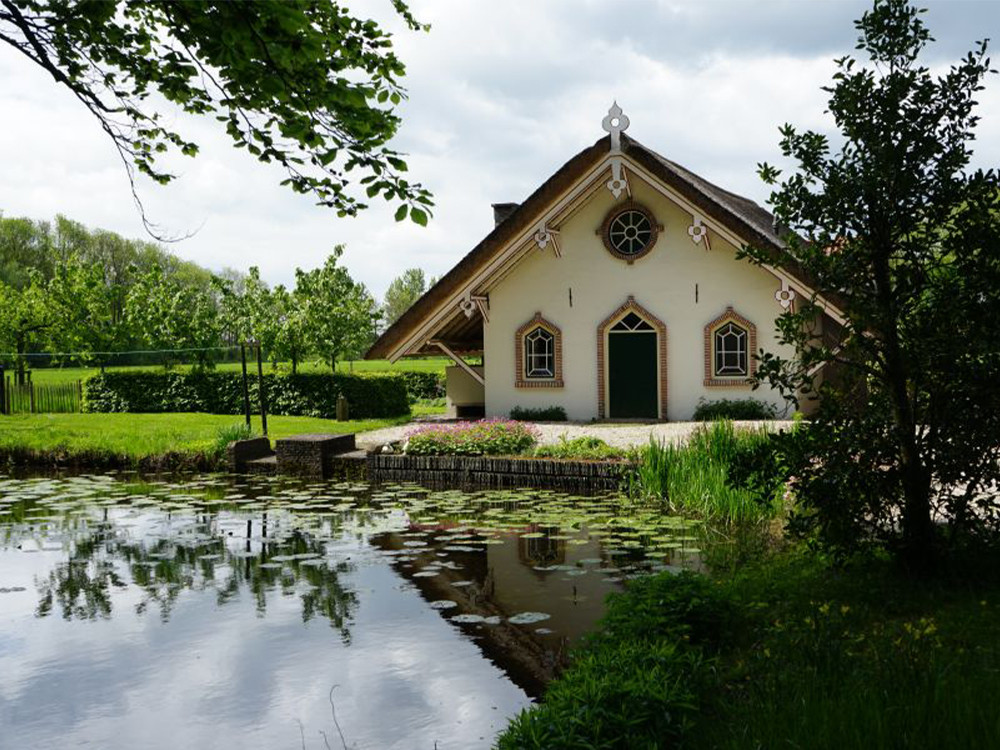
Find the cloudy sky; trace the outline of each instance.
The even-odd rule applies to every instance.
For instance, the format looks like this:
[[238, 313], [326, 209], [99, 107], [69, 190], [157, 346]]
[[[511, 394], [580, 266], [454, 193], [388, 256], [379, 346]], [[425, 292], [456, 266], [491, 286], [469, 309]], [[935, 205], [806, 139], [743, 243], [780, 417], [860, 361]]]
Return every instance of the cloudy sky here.
[[[410, 4], [419, 19], [432, 25], [430, 33], [409, 32], [392, 16], [389, 0], [359, 0], [351, 6], [395, 29], [397, 53], [407, 65], [409, 100], [400, 110], [405, 122], [394, 146], [409, 154], [410, 174], [432, 189], [438, 207], [428, 228], [392, 221], [392, 207], [377, 203], [361, 217], [343, 219], [278, 185], [283, 174], [233, 149], [214, 121], [184, 120], [178, 124], [203, 147], [200, 156], [176, 163], [181, 177], [168, 187], [140, 185], [150, 218], [174, 235], [195, 234], [171, 246], [175, 253], [214, 269], [259, 266], [268, 281], [288, 283], [297, 267], [318, 266], [335, 243], [346, 243], [345, 261], [354, 276], [380, 296], [394, 275], [416, 265], [436, 276], [446, 271], [492, 227], [491, 202], [522, 200], [572, 155], [604, 134], [599, 123], [615, 98], [632, 120], [629, 135], [723, 186], [763, 203], [768, 195], [754, 173], [759, 160], [777, 161], [777, 127], [784, 122], [827, 130], [821, 86], [829, 82], [834, 57], [852, 50], [856, 35], [852, 22], [868, 5], [851, 0], [415, 0]], [[110, 143], [69, 93], [10, 49], [0, 45], [0, 210], [7, 216], [50, 218], [59, 212], [90, 225], [141, 238], [143, 232], [123, 170]], [[937, 40], [926, 56], [932, 66], [948, 65], [984, 36], [1000, 40], [1000, 0], [925, 0], [927, 22]], [[981, 166], [1000, 165], [1000, 81], [995, 75], [983, 95], [976, 163]]]

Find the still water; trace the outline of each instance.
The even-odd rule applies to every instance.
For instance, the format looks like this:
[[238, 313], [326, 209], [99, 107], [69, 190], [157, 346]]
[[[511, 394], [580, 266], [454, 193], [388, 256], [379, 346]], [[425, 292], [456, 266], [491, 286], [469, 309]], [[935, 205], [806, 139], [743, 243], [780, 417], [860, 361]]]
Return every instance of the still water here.
[[511, 716], [528, 705], [563, 663], [567, 650], [601, 616], [604, 598], [630, 576], [696, 564], [699, 527], [616, 497], [575, 497], [539, 491], [433, 491], [415, 486], [300, 481], [268, 477], [244, 479], [215, 475], [144, 479], [114, 474], [31, 478], [0, 477], [0, 748], [319, 748], [348, 746], [359, 750], [488, 748]]

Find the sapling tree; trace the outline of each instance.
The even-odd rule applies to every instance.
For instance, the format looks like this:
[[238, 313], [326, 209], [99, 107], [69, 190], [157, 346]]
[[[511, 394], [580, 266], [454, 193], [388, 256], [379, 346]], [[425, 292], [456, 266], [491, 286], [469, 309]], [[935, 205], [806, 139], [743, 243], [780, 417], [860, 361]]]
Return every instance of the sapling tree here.
[[[786, 125], [781, 129], [781, 152], [796, 165], [788, 176], [766, 163], [759, 168], [763, 180], [777, 187], [769, 199], [778, 225], [787, 228], [784, 248], [748, 247], [742, 252], [754, 262], [799, 268], [816, 292], [777, 320], [781, 341], [795, 349], [792, 357], [763, 353], [757, 376], [793, 396], [819, 392], [821, 405], [802, 437], [797, 486], [799, 528], [843, 549], [874, 541], [889, 544], [914, 566], [927, 566], [948, 543], [1000, 531], [998, 484], [1000, 445], [1000, 188], [997, 171], [970, 168], [978, 98], [991, 71], [985, 41], [939, 76], [919, 60], [932, 38], [918, 11], [905, 0], [877, 0], [856, 24], [862, 60], [848, 55], [837, 60], [827, 106], [838, 131], [836, 138]], [[840, 310], [841, 321], [820, 316], [826, 302]]]
[[423, 270], [419, 268], [411, 268], [406, 270], [392, 281], [386, 291], [382, 307], [383, 317], [383, 324], [387, 327], [397, 320], [424, 294], [428, 287], [435, 283], [434, 277], [427, 283]]
[[296, 287], [294, 295], [304, 323], [310, 350], [335, 371], [337, 358], [357, 353], [374, 340], [376, 326], [380, 313], [373, 298], [364, 286], [352, 280], [346, 268], [337, 264], [343, 252], [343, 246], [337, 245], [322, 267], [308, 271], [296, 270]]
[[0, 352], [11, 352], [15, 354], [15, 363], [16, 382], [22, 385], [25, 381], [25, 354], [29, 353], [38, 342], [47, 341], [53, 322], [47, 286], [38, 271], [32, 270], [29, 275], [29, 283], [21, 290], [0, 281]]

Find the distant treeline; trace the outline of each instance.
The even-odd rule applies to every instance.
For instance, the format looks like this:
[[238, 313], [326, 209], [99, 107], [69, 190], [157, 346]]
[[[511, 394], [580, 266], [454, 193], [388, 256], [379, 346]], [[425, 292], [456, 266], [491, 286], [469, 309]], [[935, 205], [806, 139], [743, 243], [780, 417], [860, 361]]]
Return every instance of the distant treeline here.
[[[129, 364], [122, 357], [105, 354], [153, 350], [201, 350], [158, 357], [163, 364], [185, 361], [209, 367], [218, 356], [218, 349], [250, 340], [259, 341], [268, 360], [298, 362], [314, 357], [335, 366], [336, 359], [360, 357], [374, 339], [381, 311], [371, 294], [338, 263], [343, 248], [337, 245], [322, 267], [306, 271], [297, 268], [295, 288], [266, 285], [256, 268], [216, 274], [189, 261], [184, 261], [153, 242], [127, 239], [106, 230], [94, 230], [61, 216], [50, 222], [0, 216], [0, 364], [15, 368], [20, 378], [25, 367], [60, 364]], [[30, 356], [41, 352], [63, 352], [76, 354], [39, 357]]]

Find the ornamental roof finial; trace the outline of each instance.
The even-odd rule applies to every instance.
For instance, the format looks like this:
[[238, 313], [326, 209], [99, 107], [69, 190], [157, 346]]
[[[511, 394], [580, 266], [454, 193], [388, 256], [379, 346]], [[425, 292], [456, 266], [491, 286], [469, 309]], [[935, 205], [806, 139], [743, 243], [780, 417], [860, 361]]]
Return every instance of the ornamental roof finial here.
[[602, 128], [611, 135], [611, 151], [616, 152], [620, 151], [620, 134], [629, 128], [630, 121], [627, 115], [625, 115], [615, 100], [612, 106], [602, 121]]

